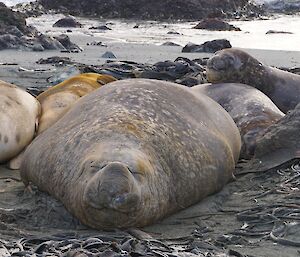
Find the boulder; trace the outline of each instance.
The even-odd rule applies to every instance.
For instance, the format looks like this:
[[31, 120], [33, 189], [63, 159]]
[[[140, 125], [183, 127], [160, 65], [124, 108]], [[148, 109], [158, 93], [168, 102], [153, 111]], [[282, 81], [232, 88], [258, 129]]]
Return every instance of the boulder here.
[[225, 39], [215, 39], [217, 40], [207, 41], [200, 45], [189, 43], [185, 46], [183, 47], [182, 52], [197, 52], [214, 53], [217, 51], [227, 48], [231, 48], [232, 47], [229, 41]]
[[68, 16], [68, 17], [63, 18], [59, 20], [53, 24], [53, 27], [74, 27], [72, 28], [80, 27], [78, 28], [82, 27], [82, 25], [72, 17]]
[[215, 31], [241, 31], [241, 29], [230, 24], [220, 19], [216, 18], [206, 18], [208, 19], [204, 19], [197, 24], [197, 25], [192, 28], [197, 29], [203, 29]]

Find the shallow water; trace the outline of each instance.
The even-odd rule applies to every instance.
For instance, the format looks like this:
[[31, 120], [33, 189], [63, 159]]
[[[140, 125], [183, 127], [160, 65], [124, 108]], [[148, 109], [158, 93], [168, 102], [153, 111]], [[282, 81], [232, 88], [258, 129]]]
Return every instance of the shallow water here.
[[[72, 28], [72, 33], [83, 34], [89, 35], [95, 37], [107, 38], [109, 41], [135, 43], [146, 43], [159, 45], [167, 41], [171, 41], [183, 46], [189, 42], [197, 44], [201, 44], [209, 40], [226, 38], [230, 41], [233, 47], [256, 49], [283, 50], [294, 51], [300, 51], [300, 32], [298, 29], [300, 26], [300, 15], [277, 15], [277, 16], [267, 20], [242, 21], [238, 20], [231, 21], [230, 23], [240, 28], [242, 31], [212, 31], [192, 29], [198, 22], [179, 22], [175, 23], [135, 21], [113, 20], [97, 20], [77, 18], [84, 26], [83, 28]], [[37, 27], [38, 30], [52, 34], [65, 33], [67, 28], [53, 28], [52, 25], [64, 15], [44, 15], [37, 18], [29, 18], [28, 23]], [[105, 31], [89, 30], [88, 28], [92, 26], [103, 25], [104, 23], [113, 30]], [[293, 34], [265, 34], [269, 30], [286, 31]], [[180, 34], [166, 34], [170, 31], [177, 32]], [[132, 28], [138, 23], [139, 28]]]

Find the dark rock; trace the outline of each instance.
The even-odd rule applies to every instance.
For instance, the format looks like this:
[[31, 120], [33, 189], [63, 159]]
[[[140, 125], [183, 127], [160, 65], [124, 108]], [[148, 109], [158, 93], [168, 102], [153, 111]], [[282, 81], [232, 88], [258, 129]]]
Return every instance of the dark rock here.
[[57, 66], [58, 64], [59, 66], [62, 65], [75, 63], [68, 57], [64, 57], [54, 56], [52, 57], [51, 57], [44, 59], [42, 58], [40, 59], [35, 63], [40, 64], [52, 64]]
[[69, 29], [65, 31], [68, 33], [71, 33], [73, 31]]
[[67, 0], [38, 0], [45, 8], [50, 9], [59, 10], [64, 12], [68, 12], [72, 15], [86, 16], [108, 18], [117, 18], [153, 20], [170, 20], [185, 19], [190, 20], [201, 19], [209, 16], [210, 15], [216, 15], [225, 13], [227, 17], [231, 17], [247, 15], [251, 10], [257, 11], [257, 7], [249, 2], [248, 0], [228, 0], [224, 1], [216, 0], [167, 0], [163, 1], [153, 0], [141, 0], [137, 1], [127, 0], [95, 0], [87, 0], [83, 1], [79, 0], [75, 0], [71, 1]]
[[139, 25], [137, 24], [132, 28], [139, 28]]
[[168, 32], [167, 33], [167, 34], [174, 35], [180, 35], [180, 33], [175, 31], [170, 31]]
[[241, 31], [241, 29], [234, 26], [222, 20], [215, 18], [207, 18], [209, 19], [205, 19], [200, 22], [194, 27], [192, 28], [197, 29], [203, 29], [215, 31]]
[[232, 47], [229, 41], [225, 39], [218, 39], [216, 40], [208, 41], [200, 45], [189, 43], [185, 46], [183, 47], [182, 52], [197, 52], [214, 53], [217, 51], [227, 48], [231, 48]]
[[32, 50], [37, 52], [41, 52], [45, 50], [43, 46], [40, 44], [35, 44], [32, 48]]
[[265, 33], [267, 34], [294, 34], [292, 32], [284, 31], [270, 30]]
[[0, 2], [0, 30], [4, 30], [5, 29], [9, 26], [14, 26], [20, 31], [24, 34], [28, 34], [30, 31], [29, 27], [26, 24], [25, 16], [18, 12], [15, 12], [13, 11], [4, 4], [5, 3]]
[[300, 1], [298, 0], [291, 1], [289, 0], [272, 0], [274, 1], [266, 2], [263, 5], [263, 7], [269, 11], [281, 13], [295, 13], [300, 11]]
[[20, 39], [16, 36], [8, 34], [3, 34], [5, 35], [0, 35], [0, 50], [9, 49], [18, 49], [20, 44], [22, 44]]
[[63, 45], [60, 42], [53, 38], [46, 35], [41, 34], [37, 36], [37, 37], [38, 42], [46, 49], [48, 50], [52, 50], [65, 49]]
[[74, 28], [78, 27], [82, 27], [82, 25], [72, 17], [66, 17], [64, 18], [63, 18], [59, 20], [53, 24], [53, 27], [74, 27]]
[[106, 47], [108, 46], [104, 43], [100, 41], [94, 41], [90, 43], [87, 43], [87, 45], [99, 46]]
[[101, 58], [114, 59], [117, 57], [111, 52], [109, 51], [105, 52], [101, 57]]
[[65, 35], [66, 34], [61, 34], [61, 35], [54, 37], [58, 42], [60, 42], [65, 49], [73, 52], [76, 51], [80, 52], [81, 51], [83, 50], [78, 46], [70, 41], [70, 40], [69, 36]]
[[93, 26], [88, 29], [93, 30], [91, 29], [96, 30], [104, 30], [102, 31], [109, 30], [113, 30], [105, 25], [101, 25], [99, 26], [95, 26], [97, 27]]
[[166, 42], [161, 45], [163, 46], [180, 46], [180, 45], [173, 42]]

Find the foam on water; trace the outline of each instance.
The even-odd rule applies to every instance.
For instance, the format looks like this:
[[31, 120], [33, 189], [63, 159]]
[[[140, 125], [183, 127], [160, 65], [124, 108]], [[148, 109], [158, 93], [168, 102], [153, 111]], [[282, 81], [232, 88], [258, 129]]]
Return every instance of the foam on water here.
[[[232, 31], [218, 32], [203, 30], [192, 29], [198, 22], [163, 23], [165, 22], [136, 22], [120, 20], [106, 21], [108, 25], [112, 30], [101, 32], [87, 29], [92, 26], [102, 25], [106, 23], [99, 20], [92, 20], [77, 18], [84, 26], [83, 28], [72, 28], [73, 34], [81, 34], [90, 35], [95, 40], [105, 38], [111, 41], [115, 41], [135, 43], [146, 43], [159, 45], [167, 41], [171, 41], [183, 46], [189, 42], [197, 44], [201, 44], [208, 40], [228, 38], [234, 48], [235, 47], [258, 49], [283, 50], [300, 51], [300, 32], [298, 29], [300, 26], [300, 15], [283, 15], [267, 20], [239, 21], [231, 21], [230, 23], [240, 28], [243, 31]], [[29, 18], [28, 23], [35, 26], [42, 32], [46, 32], [54, 34], [67, 32], [65, 28], [53, 28], [52, 25], [64, 15], [44, 15], [37, 18]], [[292, 32], [294, 34], [266, 34], [267, 30], [272, 30]], [[179, 33], [178, 35], [170, 34], [166, 34], [170, 31], [175, 31]], [[133, 28], [138, 23], [140, 28]]]

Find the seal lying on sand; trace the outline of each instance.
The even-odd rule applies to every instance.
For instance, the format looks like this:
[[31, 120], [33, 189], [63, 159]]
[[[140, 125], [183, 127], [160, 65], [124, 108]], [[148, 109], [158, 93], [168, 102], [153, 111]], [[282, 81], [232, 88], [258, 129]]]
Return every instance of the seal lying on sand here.
[[191, 90], [196, 93], [204, 94], [210, 97], [217, 102], [228, 112], [235, 122], [240, 131], [242, 143], [240, 158], [249, 159], [253, 156], [256, 146], [256, 142], [264, 133], [267, 128], [281, 119], [284, 115], [268, 97], [258, 90], [248, 85], [235, 83], [222, 83], [220, 84], [204, 84], [192, 87]]
[[296, 105], [300, 102], [300, 76], [286, 71], [264, 65], [254, 58], [245, 52], [235, 49], [228, 49], [219, 51], [207, 61], [207, 75], [208, 81], [214, 83], [227, 82], [248, 84], [258, 89], [267, 95], [276, 105], [279, 109], [285, 113], [289, 110], [294, 109]]
[[85, 73], [73, 77], [64, 81], [40, 94], [37, 98], [41, 104], [42, 108], [42, 114], [40, 119], [40, 123], [38, 133], [39, 134], [52, 125], [67, 112], [76, 101], [81, 97], [100, 87], [105, 84], [116, 80], [112, 76], [106, 75], [102, 75], [94, 73]]
[[27, 149], [21, 167], [21, 176], [26, 186], [31, 182], [63, 202], [66, 208], [85, 224], [94, 228], [125, 227], [144, 226], [197, 202], [208, 195], [220, 190], [231, 178], [240, 150], [240, 134], [230, 115], [217, 103], [205, 95], [194, 95], [188, 88], [173, 83], [147, 79], [127, 79], [106, 85], [79, 100], [58, 122], [38, 136]]
[[40, 113], [40, 104], [32, 95], [14, 85], [1, 81], [0, 82], [0, 163], [4, 163], [14, 157], [22, 151], [24, 147], [30, 143], [34, 136], [38, 122], [38, 120]]

